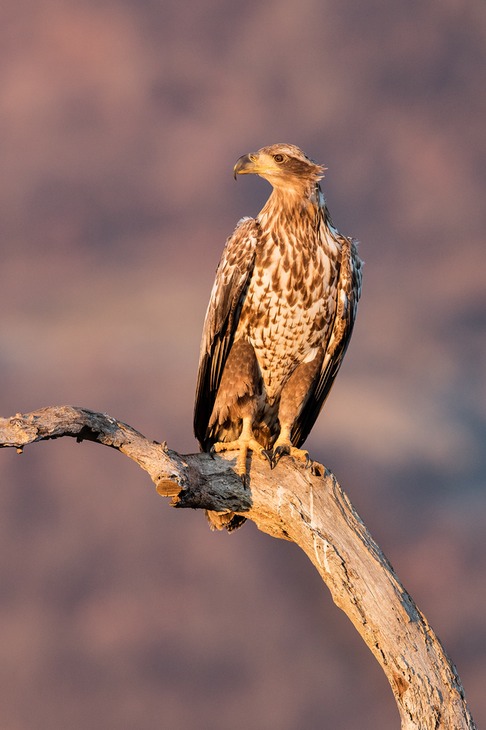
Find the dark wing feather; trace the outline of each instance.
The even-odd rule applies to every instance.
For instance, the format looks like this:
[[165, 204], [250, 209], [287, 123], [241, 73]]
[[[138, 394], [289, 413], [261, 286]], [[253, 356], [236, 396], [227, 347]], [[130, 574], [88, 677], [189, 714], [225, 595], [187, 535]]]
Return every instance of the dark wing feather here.
[[196, 392], [194, 419], [194, 433], [202, 448], [206, 451], [211, 445], [208, 440], [207, 429], [220, 383], [225, 364], [229, 354], [237, 327], [242, 305], [254, 267], [255, 255], [259, 232], [258, 225], [254, 219], [246, 218], [239, 223], [232, 236], [228, 239], [217, 270], [204, 325], [201, 346]]
[[361, 291], [361, 269], [362, 263], [357, 253], [356, 243], [349, 239], [340, 236], [342, 247], [337, 293], [337, 305], [332, 329], [325, 350], [322, 366], [315, 379], [304, 403], [300, 413], [293, 425], [291, 433], [291, 441], [296, 447], [300, 447], [306, 439], [312, 428], [329, 393], [340, 367], [350, 340], [356, 316], [358, 302]]

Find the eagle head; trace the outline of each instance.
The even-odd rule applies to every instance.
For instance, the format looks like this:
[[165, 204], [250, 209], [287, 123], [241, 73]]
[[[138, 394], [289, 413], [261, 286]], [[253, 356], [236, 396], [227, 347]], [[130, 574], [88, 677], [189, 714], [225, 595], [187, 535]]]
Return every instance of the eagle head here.
[[293, 189], [297, 192], [303, 193], [311, 188], [324, 176], [325, 167], [315, 163], [302, 152], [297, 146], [289, 144], [275, 144], [261, 148], [255, 153], [250, 153], [239, 158], [234, 167], [234, 176], [236, 180], [238, 174], [257, 174], [265, 179], [276, 189], [282, 188], [286, 190]]

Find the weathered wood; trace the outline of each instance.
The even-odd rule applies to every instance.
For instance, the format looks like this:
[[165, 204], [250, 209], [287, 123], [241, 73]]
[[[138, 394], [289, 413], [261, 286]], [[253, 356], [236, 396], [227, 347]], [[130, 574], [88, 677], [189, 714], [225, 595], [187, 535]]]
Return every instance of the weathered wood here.
[[392, 567], [369, 533], [332, 474], [323, 468], [324, 476], [316, 476], [289, 458], [283, 459], [272, 472], [260, 459], [251, 459], [249, 491], [245, 489], [231, 467], [231, 453], [213, 458], [206, 454], [179, 455], [162, 444], [149, 440], [129, 426], [107, 415], [80, 408], [62, 406], [46, 408], [27, 414], [0, 420], [0, 446], [23, 449], [28, 443], [65, 436], [94, 441], [120, 450], [147, 471], [162, 496], [171, 496], [173, 506], [237, 512], [254, 521], [261, 530], [276, 537], [294, 541], [307, 554], [331, 592], [334, 601], [348, 616], [385, 672], [396, 700], [404, 730], [462, 730], [475, 728], [457, 672], [428, 623], [398, 579]]

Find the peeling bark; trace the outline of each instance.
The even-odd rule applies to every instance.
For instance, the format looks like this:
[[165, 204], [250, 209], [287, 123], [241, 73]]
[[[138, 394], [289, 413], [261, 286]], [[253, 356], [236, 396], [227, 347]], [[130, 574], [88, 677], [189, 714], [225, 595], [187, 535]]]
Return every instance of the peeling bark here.
[[231, 453], [211, 458], [208, 454], [180, 455], [163, 444], [149, 440], [129, 426], [107, 415], [69, 406], [46, 408], [27, 414], [0, 420], [0, 446], [16, 448], [19, 452], [28, 444], [38, 441], [69, 436], [81, 441], [89, 440], [117, 449], [132, 459], [149, 474], [160, 495], [172, 497], [172, 504], [178, 508], [199, 508], [217, 511], [235, 511], [254, 521], [259, 529], [273, 536], [295, 542], [307, 555], [327, 585], [337, 606], [345, 612], [385, 672], [397, 703], [403, 730], [473, 730], [475, 726], [467, 706], [461, 682], [454, 667], [427, 621], [401, 583], [332, 474], [323, 468], [323, 476], [316, 476], [290, 458], [283, 459], [272, 472], [267, 464], [257, 459], [251, 459], [249, 490], [245, 490], [232, 468]]

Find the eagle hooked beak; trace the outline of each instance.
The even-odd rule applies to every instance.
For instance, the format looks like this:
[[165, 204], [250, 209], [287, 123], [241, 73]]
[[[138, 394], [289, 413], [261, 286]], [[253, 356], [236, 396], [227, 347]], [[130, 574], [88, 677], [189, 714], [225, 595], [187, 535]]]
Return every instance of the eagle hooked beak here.
[[248, 154], [240, 157], [235, 164], [233, 172], [235, 181], [238, 174], [249, 174], [257, 172], [255, 166], [255, 162], [256, 156], [252, 154]]

